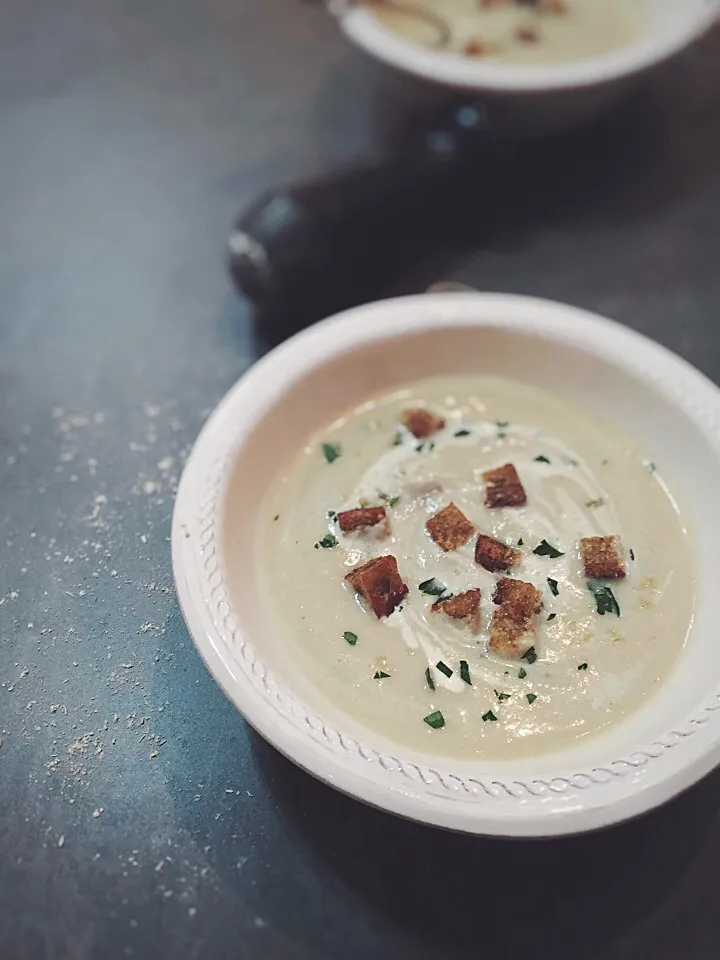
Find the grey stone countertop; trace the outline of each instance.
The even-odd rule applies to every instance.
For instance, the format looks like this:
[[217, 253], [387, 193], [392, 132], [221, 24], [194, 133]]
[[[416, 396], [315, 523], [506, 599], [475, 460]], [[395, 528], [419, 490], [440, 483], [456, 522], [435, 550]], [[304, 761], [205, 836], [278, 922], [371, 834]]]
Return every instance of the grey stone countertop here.
[[[322, 10], [286, 0], [98, 0], [7, 0], [0, 38], [0, 905], [0, 956], [5, 960], [113, 960], [126, 957], [273, 960], [372, 960], [532, 957], [614, 960], [707, 960], [717, 957], [720, 940], [720, 779], [717, 774], [653, 815], [605, 834], [549, 843], [504, 843], [450, 835], [391, 818], [338, 795], [296, 769], [251, 732], [209, 677], [184, 627], [173, 588], [168, 543], [173, 497], [184, 460], [207, 413], [261, 351], [246, 304], [231, 289], [222, 257], [233, 213], [267, 185], [375, 151], [404, 107], [399, 84], [346, 45]], [[440, 267], [399, 280], [399, 289], [420, 290], [433, 279], [457, 279], [478, 287], [550, 296], [605, 313], [660, 340], [716, 379], [720, 379], [720, 39], [714, 35], [654, 79], [643, 104], [624, 119], [623, 163], [610, 164], [602, 197], [587, 189], [557, 212], [512, 226]]]

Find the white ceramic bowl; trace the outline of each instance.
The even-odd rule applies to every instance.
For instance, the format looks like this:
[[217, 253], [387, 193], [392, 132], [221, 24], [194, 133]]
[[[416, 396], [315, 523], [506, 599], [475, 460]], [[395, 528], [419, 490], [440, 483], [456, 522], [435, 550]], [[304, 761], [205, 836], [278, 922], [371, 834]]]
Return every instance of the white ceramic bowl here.
[[[700, 778], [720, 761], [720, 676], [715, 603], [720, 566], [717, 544], [720, 516], [720, 391], [697, 371], [655, 343], [612, 322], [568, 306], [518, 296], [444, 293], [379, 302], [352, 310], [302, 332], [259, 361], [225, 397], [202, 430], [182, 478], [173, 521], [173, 565], [181, 606], [195, 643], [217, 681], [250, 723], [284, 754], [332, 786], [376, 806], [420, 821], [469, 832], [510, 836], [555, 835], [593, 829], [631, 817], [660, 804]], [[260, 502], [274, 475], [311, 432], [370, 395], [428, 375], [472, 372], [510, 376], [565, 394], [569, 400], [600, 411], [642, 442], [649, 457], [662, 464], [663, 474], [684, 509], [698, 551], [699, 597], [690, 639], [669, 681], [629, 720], [568, 750], [519, 762], [460, 762], [409, 750], [366, 729], [336, 708], [298, 669], [267, 622], [255, 586], [255, 528]]]
[[400, 71], [431, 83], [472, 92], [496, 105], [495, 115], [499, 122], [529, 133], [572, 124], [602, 110], [643, 73], [674, 56], [705, 32], [720, 16], [720, 0], [642, 0], [645, 30], [637, 41], [627, 47], [597, 57], [547, 65], [525, 65], [497, 63], [429, 49], [408, 41], [386, 28], [369, 8], [343, 0], [332, 0], [329, 7], [338, 17], [342, 30], [349, 39], [371, 56]]

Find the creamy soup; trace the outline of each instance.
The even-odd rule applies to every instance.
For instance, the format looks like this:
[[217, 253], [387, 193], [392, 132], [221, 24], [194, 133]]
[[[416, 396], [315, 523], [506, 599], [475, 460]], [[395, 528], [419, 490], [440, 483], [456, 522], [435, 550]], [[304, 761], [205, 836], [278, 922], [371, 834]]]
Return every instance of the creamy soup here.
[[[694, 560], [682, 518], [662, 478], [662, 464], [650, 464], [633, 441], [560, 397], [508, 380], [464, 376], [431, 379], [363, 403], [310, 438], [276, 481], [263, 504], [258, 531], [260, 595], [294, 662], [334, 703], [363, 724], [402, 744], [457, 757], [512, 758], [560, 749], [619, 722], [654, 694], [673, 666], [691, 628], [695, 591]], [[542, 607], [517, 650], [493, 650], [496, 585], [505, 578], [533, 585]], [[346, 576], [368, 560], [392, 555], [408, 593], [381, 619]], [[579, 541], [593, 537], [614, 537], [611, 562], [622, 565], [622, 579], [592, 578], [585, 569]], [[460, 547], [443, 550], [425, 524], [452, 502], [473, 533]], [[510, 463], [516, 470], [526, 501], [517, 505], [487, 506], [488, 483], [483, 474]], [[516, 561], [510, 570], [491, 572], [475, 559], [479, 536], [496, 540]], [[480, 589], [480, 604], [475, 623], [447, 616], [432, 604]], [[344, 534], [337, 514], [371, 507], [385, 508], [385, 522]], [[442, 429], [420, 438], [402, 425], [404, 411], [422, 407], [444, 421]]]
[[365, 3], [388, 29], [422, 45], [486, 59], [522, 63], [550, 63], [597, 56], [633, 43], [641, 33], [642, 16], [639, 0], [538, 0], [534, 3], [521, 0], [433, 0], [386, 0]]

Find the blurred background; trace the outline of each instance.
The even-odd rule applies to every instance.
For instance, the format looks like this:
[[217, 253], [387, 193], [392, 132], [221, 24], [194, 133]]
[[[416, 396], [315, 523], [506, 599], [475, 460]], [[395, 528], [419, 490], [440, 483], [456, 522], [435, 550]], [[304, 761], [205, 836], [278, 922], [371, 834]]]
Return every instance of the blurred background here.
[[[11, 960], [116, 958], [447, 958], [476, 956], [481, 947], [497, 957], [690, 958], [714, 958], [719, 934], [717, 776], [641, 822], [605, 834], [551, 845], [467, 840], [396, 821], [334, 794], [288, 764], [253, 735], [208, 676], [183, 625], [172, 586], [168, 543], [173, 498], [185, 457], [204, 419], [226, 390], [269, 345], [331, 308], [373, 297], [420, 291], [439, 279], [557, 299], [597, 311], [647, 333], [720, 381], [720, 270], [720, 33], [711, 31], [589, 124], [531, 140], [498, 134], [492, 122], [469, 134], [457, 117], [469, 98], [422, 87], [351, 46], [322, 5], [282, 0], [65, 0], [5, 0], [0, 36], [0, 955]], [[260, 196], [277, 196], [278, 185], [313, 180], [326, 190], [328, 171], [415, 161], [449, 129], [458, 138], [456, 174], [410, 192], [377, 269], [321, 288], [303, 275], [258, 311], [232, 280], [228, 240]], [[343, 188], [343, 202], [369, 209]]]

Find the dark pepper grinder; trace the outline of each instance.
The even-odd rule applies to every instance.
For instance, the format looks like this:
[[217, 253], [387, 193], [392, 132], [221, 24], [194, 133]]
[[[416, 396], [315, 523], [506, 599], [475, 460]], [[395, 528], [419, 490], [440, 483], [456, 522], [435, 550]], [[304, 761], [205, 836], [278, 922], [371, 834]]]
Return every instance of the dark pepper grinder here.
[[463, 205], [507, 149], [483, 135], [483, 111], [471, 105], [452, 109], [443, 122], [421, 135], [402, 153], [362, 166], [351, 167], [312, 181], [270, 189], [238, 216], [229, 241], [229, 264], [236, 286], [255, 305], [264, 325], [295, 327], [357, 303], [376, 298], [405, 271], [422, 259], [446, 246], [455, 230]]

